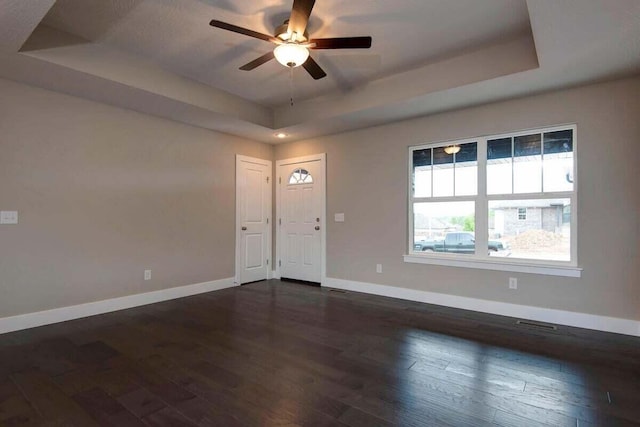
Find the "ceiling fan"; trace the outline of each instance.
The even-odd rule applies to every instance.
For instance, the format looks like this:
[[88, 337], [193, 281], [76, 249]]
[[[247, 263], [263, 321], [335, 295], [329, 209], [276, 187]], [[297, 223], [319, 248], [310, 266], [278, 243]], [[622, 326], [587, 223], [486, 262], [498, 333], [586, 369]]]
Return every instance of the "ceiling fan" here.
[[309, 39], [306, 29], [315, 0], [294, 0], [290, 18], [281, 25], [275, 29], [274, 36], [268, 35], [216, 20], [210, 22], [211, 26], [249, 36], [276, 44], [275, 49], [240, 67], [240, 70], [249, 71], [275, 58], [282, 65], [293, 68], [301, 65], [316, 81], [326, 76], [325, 72], [309, 54], [309, 49], [315, 50], [320, 49], [366, 49], [371, 47], [372, 40], [371, 36], [357, 37], [325, 38]]

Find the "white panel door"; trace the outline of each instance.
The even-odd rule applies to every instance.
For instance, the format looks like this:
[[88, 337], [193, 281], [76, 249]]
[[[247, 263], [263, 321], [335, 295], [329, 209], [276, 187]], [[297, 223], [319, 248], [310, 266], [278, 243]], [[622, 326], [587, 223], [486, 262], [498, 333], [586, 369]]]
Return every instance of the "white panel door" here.
[[236, 261], [237, 279], [240, 284], [267, 279], [270, 266], [270, 227], [269, 220], [271, 209], [271, 161], [250, 158], [243, 156], [237, 156], [236, 186], [237, 208], [237, 246]]
[[280, 277], [315, 282], [321, 282], [321, 263], [322, 259], [321, 248], [322, 181], [323, 177], [321, 163], [318, 159], [314, 161], [286, 164], [279, 166], [280, 206], [279, 230], [280, 264]]

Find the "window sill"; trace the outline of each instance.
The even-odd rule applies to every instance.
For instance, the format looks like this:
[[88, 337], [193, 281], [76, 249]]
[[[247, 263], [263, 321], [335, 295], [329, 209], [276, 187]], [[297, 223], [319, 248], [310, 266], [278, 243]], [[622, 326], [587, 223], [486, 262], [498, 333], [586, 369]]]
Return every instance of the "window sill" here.
[[466, 268], [515, 272], [558, 276], [580, 278], [582, 273], [582, 268], [528, 263], [518, 263], [487, 260], [468, 260], [412, 254], [408, 255], [404, 255], [404, 262]]

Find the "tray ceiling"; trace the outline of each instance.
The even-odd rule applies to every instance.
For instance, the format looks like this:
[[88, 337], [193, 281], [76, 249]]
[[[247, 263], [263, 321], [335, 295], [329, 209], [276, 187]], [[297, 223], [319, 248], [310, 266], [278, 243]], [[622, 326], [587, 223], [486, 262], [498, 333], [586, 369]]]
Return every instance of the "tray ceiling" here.
[[288, 17], [292, 1], [190, 0], [51, 0], [36, 2], [4, 0], [6, 13], [0, 17], [0, 28], [5, 27], [1, 53], [0, 76], [162, 117], [267, 142], [277, 142], [272, 135], [281, 130], [293, 140], [369, 126], [449, 109], [639, 72], [640, 68], [639, 26], [640, 2], [633, 0], [569, 0], [554, 2], [542, 0], [405, 0], [390, 2], [363, 0], [317, 0], [308, 29], [311, 37], [373, 36], [373, 44], [370, 50], [312, 51], [314, 58], [327, 72], [327, 78], [315, 81], [303, 69], [294, 69], [292, 82], [288, 69], [273, 61], [247, 73], [237, 68], [270, 50], [274, 45], [208, 26], [209, 19], [217, 19], [269, 34]]

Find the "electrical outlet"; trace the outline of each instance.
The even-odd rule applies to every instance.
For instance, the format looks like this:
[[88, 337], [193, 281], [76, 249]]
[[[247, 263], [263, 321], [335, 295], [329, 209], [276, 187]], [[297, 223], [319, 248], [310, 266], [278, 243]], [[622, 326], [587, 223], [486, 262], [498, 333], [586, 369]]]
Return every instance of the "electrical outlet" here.
[[376, 264], [376, 272], [378, 273], [382, 273], [382, 264]]
[[517, 282], [518, 282], [517, 278], [511, 277], [509, 279], [509, 289], [515, 290], [515, 288], [516, 290], [518, 285]]
[[151, 278], [151, 270], [145, 270], [144, 273], [144, 278], [145, 282], [146, 280], [150, 280]]

